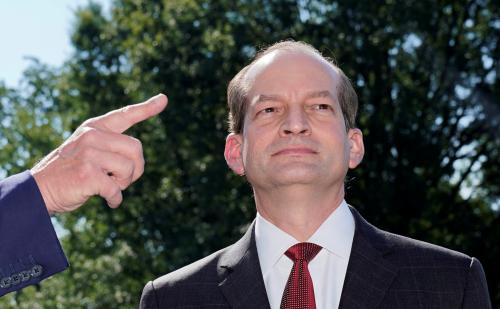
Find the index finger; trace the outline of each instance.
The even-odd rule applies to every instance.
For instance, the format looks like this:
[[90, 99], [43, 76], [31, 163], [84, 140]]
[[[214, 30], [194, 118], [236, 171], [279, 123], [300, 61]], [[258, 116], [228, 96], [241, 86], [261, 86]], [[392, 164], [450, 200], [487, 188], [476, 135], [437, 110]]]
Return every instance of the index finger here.
[[108, 130], [117, 133], [122, 133], [135, 124], [145, 120], [160, 113], [166, 106], [168, 102], [168, 98], [163, 94], [159, 94], [142, 103], [130, 105], [124, 107], [107, 113], [92, 120], [92, 125], [98, 128]]

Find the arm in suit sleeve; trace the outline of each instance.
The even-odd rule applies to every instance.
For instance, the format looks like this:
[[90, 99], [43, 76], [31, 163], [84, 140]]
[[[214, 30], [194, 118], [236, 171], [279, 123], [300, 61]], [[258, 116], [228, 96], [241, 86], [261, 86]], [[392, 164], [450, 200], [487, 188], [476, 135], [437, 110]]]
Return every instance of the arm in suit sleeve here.
[[481, 264], [478, 259], [472, 258], [470, 268], [468, 273], [462, 308], [465, 309], [490, 309], [492, 308], [487, 285], [485, 274]]
[[30, 172], [28, 171], [7, 178], [0, 182], [0, 296], [10, 292], [18, 290], [30, 285], [36, 284], [46, 278], [67, 268], [69, 264], [62, 250], [40, 192], [36, 183]]
[[140, 309], [148, 309], [159, 308], [159, 306], [157, 300], [155, 289], [152, 281], [151, 281], [146, 284], [146, 285], [143, 290], [143, 291], [140, 302]]

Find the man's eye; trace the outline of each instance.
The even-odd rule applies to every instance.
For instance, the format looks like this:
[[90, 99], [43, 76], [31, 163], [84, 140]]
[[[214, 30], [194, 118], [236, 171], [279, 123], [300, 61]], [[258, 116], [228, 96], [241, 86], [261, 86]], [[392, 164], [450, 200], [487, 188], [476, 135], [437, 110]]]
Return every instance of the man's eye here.
[[315, 105], [314, 105], [313, 109], [320, 110], [330, 110], [333, 108], [328, 104], [317, 104]]
[[261, 116], [259, 117], [266, 116], [272, 116], [276, 115], [280, 113], [280, 108], [275, 106], [269, 106], [271, 107], [266, 107], [261, 109], [257, 112], [256, 116]]

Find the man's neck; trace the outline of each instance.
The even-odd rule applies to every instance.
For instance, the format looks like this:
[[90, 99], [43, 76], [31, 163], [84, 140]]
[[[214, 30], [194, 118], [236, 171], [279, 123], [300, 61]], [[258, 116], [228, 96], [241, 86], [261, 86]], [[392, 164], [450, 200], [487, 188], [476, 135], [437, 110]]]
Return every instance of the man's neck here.
[[310, 238], [314, 233], [328, 217], [334, 211], [339, 207], [344, 198], [344, 189], [343, 185], [341, 187], [324, 191], [312, 188], [307, 188], [300, 186], [290, 186], [269, 191], [262, 191], [254, 188], [255, 199], [257, 210], [261, 216], [285, 232], [302, 242]]

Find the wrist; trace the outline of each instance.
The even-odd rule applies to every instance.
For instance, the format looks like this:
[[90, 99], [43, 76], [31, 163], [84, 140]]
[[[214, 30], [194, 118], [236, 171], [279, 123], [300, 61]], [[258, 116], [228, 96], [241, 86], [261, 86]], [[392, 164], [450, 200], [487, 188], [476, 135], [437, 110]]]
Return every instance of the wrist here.
[[50, 216], [56, 213], [55, 207], [55, 203], [54, 203], [49, 190], [48, 189], [45, 182], [45, 178], [42, 171], [40, 171], [35, 168], [34, 168], [29, 171], [34, 179], [39, 190], [46, 208]]

